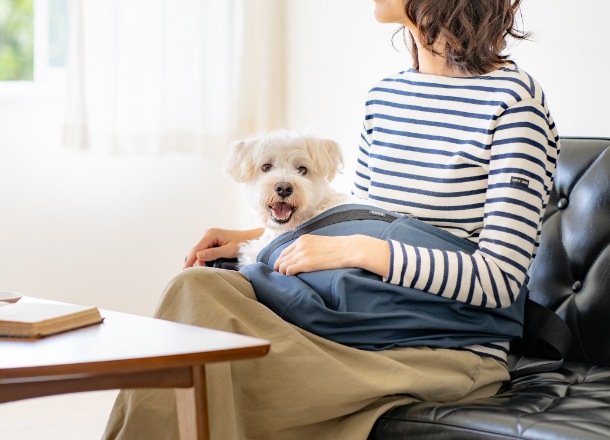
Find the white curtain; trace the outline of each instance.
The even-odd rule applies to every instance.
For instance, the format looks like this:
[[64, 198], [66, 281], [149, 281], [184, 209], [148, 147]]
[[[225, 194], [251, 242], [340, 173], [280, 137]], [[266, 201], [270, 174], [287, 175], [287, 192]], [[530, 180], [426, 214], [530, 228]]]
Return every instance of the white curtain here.
[[204, 153], [223, 147], [231, 140], [245, 135], [280, 127], [284, 124], [285, 95], [284, 0], [71, 0], [70, 20], [69, 89], [65, 129], [65, 143], [69, 146], [108, 153], [157, 153], [167, 151], [184, 151]]

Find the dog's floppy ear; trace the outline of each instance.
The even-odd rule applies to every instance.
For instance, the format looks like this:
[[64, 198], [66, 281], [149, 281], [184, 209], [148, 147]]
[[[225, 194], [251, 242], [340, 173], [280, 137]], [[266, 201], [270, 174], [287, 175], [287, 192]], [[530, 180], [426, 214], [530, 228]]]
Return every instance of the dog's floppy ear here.
[[311, 135], [305, 135], [304, 138], [313, 162], [319, 173], [325, 176], [329, 182], [333, 180], [337, 172], [341, 171], [343, 164], [343, 157], [341, 149], [338, 143], [334, 140], [321, 138]]
[[224, 172], [237, 182], [241, 183], [250, 179], [253, 175], [255, 166], [254, 159], [255, 157], [254, 150], [259, 140], [258, 136], [232, 143], [229, 147], [229, 154], [225, 163]]

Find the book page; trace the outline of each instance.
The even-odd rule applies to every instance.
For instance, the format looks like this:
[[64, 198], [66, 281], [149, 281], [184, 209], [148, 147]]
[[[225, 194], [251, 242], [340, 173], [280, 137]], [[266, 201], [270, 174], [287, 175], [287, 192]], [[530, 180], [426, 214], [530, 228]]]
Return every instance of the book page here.
[[93, 307], [68, 304], [38, 303], [17, 303], [15, 304], [9, 304], [9, 306], [0, 308], [0, 321], [13, 322], [28, 322], [33, 323], [80, 313], [92, 309]]
[[22, 295], [16, 292], [8, 291], [0, 291], [0, 302], [7, 303], [14, 303], [18, 301], [22, 298]]

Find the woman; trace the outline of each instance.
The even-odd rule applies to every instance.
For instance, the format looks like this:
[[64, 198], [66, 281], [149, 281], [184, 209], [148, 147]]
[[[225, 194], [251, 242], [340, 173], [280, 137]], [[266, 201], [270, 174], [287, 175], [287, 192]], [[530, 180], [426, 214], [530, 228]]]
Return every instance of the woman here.
[[[360, 236], [338, 237], [303, 236], [283, 252], [273, 268], [284, 275], [344, 267], [361, 267], [379, 275], [385, 281], [480, 307], [510, 307], [518, 299], [538, 243], [541, 220], [552, 184], [559, 147], [557, 133], [542, 90], [531, 77], [501, 54], [507, 36], [523, 38], [513, 27], [520, 0], [375, 0], [375, 16], [378, 21], [402, 24], [412, 40], [413, 68], [385, 79], [369, 92], [353, 193], [393, 211], [407, 214], [479, 245], [475, 253], [446, 252]], [[161, 318], [256, 336], [273, 341], [271, 353], [260, 360], [211, 365], [207, 368], [211, 434], [213, 439], [366, 439], [376, 418], [391, 407], [419, 400], [456, 401], [493, 395], [508, 376], [506, 361], [509, 339], [454, 349], [419, 347], [398, 347], [381, 351], [365, 351], [334, 343], [290, 325], [258, 302], [249, 281], [239, 273], [197, 268], [219, 257], [235, 257], [239, 243], [259, 236], [263, 230], [241, 231], [209, 229], [187, 257], [186, 269], [170, 283], [157, 312]], [[177, 438], [177, 425], [172, 391], [123, 392], [117, 401], [105, 434], [106, 438]]]

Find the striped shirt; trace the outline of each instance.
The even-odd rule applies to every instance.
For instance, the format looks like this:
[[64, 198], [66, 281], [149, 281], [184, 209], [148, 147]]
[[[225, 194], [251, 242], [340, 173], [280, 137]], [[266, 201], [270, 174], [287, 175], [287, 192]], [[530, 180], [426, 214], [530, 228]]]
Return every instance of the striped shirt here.
[[[535, 80], [514, 63], [485, 75], [472, 77], [448, 77], [423, 74], [411, 69], [380, 81], [369, 93], [366, 104], [364, 125], [360, 142], [353, 194], [387, 209], [414, 217], [478, 244], [478, 250], [471, 255], [461, 252], [449, 252], [412, 246], [390, 240], [390, 272], [385, 282], [410, 287], [473, 305], [487, 307], [508, 307], [514, 302], [526, 277], [527, 270], [536, 252], [540, 237], [541, 221], [552, 185], [559, 148], [559, 139], [542, 90]], [[508, 342], [467, 348], [506, 361]]]

